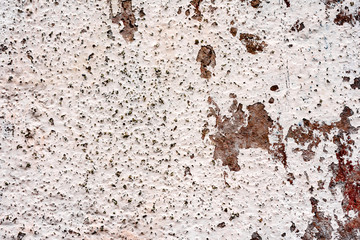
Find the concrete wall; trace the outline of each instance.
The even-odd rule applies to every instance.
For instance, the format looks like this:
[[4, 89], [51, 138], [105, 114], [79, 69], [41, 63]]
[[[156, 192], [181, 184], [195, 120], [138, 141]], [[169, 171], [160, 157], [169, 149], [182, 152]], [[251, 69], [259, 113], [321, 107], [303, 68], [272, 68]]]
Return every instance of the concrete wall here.
[[360, 80], [359, 1], [337, 0], [313, 0], [305, 1], [283, 0], [155, 0], [149, 1], [81, 0], [18, 0], [0, 1], [0, 239], [301, 239], [358, 239], [360, 226], [359, 107]]

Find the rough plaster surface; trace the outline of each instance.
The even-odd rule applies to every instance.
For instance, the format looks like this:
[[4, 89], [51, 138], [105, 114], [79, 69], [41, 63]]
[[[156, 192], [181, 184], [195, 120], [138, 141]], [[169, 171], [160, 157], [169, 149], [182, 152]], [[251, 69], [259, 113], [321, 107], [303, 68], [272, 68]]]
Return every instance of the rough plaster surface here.
[[246, 0], [174, 0], [132, 1], [18, 0], [0, 2], [0, 239], [318, 239], [359, 239], [360, 222], [359, 111], [360, 76], [359, 69], [359, 1], [335, 0], [284, 1]]

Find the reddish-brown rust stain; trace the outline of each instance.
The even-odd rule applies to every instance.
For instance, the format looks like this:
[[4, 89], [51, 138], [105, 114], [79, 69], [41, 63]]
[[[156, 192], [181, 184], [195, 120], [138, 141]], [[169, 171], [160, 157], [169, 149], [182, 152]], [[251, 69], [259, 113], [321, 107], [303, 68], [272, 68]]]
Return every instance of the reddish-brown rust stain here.
[[191, 3], [194, 7], [195, 9], [195, 13], [192, 17], [192, 19], [194, 19], [200, 21], [201, 21], [203, 16], [200, 10], [199, 11], [200, 3], [204, 0], [192, 0]]
[[339, 220], [338, 219], [336, 214], [335, 217], [335, 218], [338, 225], [338, 230], [337, 230], [341, 240], [351, 240], [358, 239], [357, 229], [360, 229], [360, 218], [358, 217], [352, 220], [349, 220], [345, 225]]
[[350, 125], [348, 118], [353, 115], [353, 111], [349, 108], [345, 108], [341, 116], [343, 124], [347, 126], [339, 130], [338, 134], [333, 137], [333, 142], [337, 145], [336, 156], [338, 163], [336, 164], [331, 164], [330, 167], [334, 175], [329, 184], [329, 188], [332, 192], [336, 185], [340, 184], [344, 198], [342, 202], [342, 207], [345, 212], [353, 211], [357, 214], [353, 219], [349, 218], [344, 224], [337, 220], [339, 226], [338, 231], [342, 239], [355, 239], [357, 230], [360, 229], [360, 166], [358, 162], [354, 163], [350, 160], [355, 143], [351, 138], [350, 134], [357, 131], [357, 128]]
[[261, 2], [260, 0], [252, 0], [250, 3], [253, 8], [258, 8], [260, 6]]
[[352, 89], [360, 89], [360, 77], [356, 77], [358, 78], [354, 78], [354, 83], [350, 85]]
[[[355, 143], [351, 138], [350, 135], [357, 132], [359, 128], [352, 126], [349, 118], [355, 113], [346, 105], [340, 115], [340, 120], [329, 124], [321, 123], [317, 121], [311, 122], [304, 118], [302, 126], [293, 125], [289, 128], [288, 133], [285, 139], [292, 138], [300, 146], [306, 146], [305, 149], [297, 148], [293, 151], [301, 151], [305, 161], [310, 161], [315, 155], [315, 149], [322, 140], [330, 140], [337, 145], [336, 156], [338, 163], [331, 163], [330, 168], [334, 174], [329, 184], [329, 189], [334, 193], [334, 186], [340, 185], [344, 197], [342, 203], [342, 207], [345, 212], [354, 211], [356, 215], [352, 218], [348, 217], [344, 223], [339, 221], [336, 215], [334, 215], [339, 225], [338, 232], [342, 239], [355, 239], [357, 232], [360, 228], [360, 167], [359, 163], [354, 163], [350, 161]], [[263, 103], [256, 103], [247, 107], [248, 115], [242, 110], [242, 104], [237, 102], [235, 93], [229, 96], [234, 99], [232, 104], [229, 109], [231, 116], [221, 115], [220, 110], [218, 106], [210, 96], [208, 102], [211, 104], [209, 117], [215, 117], [216, 121], [215, 127], [217, 132], [209, 136], [210, 140], [215, 144], [214, 159], [221, 159], [224, 166], [228, 166], [231, 171], [239, 171], [240, 169], [237, 159], [240, 149], [259, 148], [267, 150], [272, 156], [273, 160], [280, 160], [286, 168], [287, 167], [285, 145], [283, 144], [282, 127], [271, 119], [265, 109]], [[331, 225], [331, 218], [318, 209], [318, 200], [311, 198], [312, 210], [314, 214], [312, 221], [309, 224], [302, 239], [306, 240], [319, 239], [331, 239], [333, 229]], [[292, 173], [288, 173], [287, 180], [292, 185], [296, 177]], [[318, 183], [318, 189], [324, 189], [325, 182], [321, 180]], [[274, 132], [276, 137], [274, 143], [270, 143], [269, 136], [274, 140]], [[331, 140], [330, 134], [335, 134]], [[296, 228], [292, 226], [292, 232]], [[319, 167], [317, 171], [322, 171]], [[311, 187], [311, 193], [314, 187]], [[208, 128], [204, 128], [208, 132]]]
[[333, 229], [331, 225], [331, 220], [330, 216], [325, 216], [324, 212], [318, 210], [318, 206], [317, 206], [319, 201], [312, 197], [311, 197], [310, 201], [312, 206], [312, 213], [314, 213], [313, 219], [312, 220], [309, 224], [302, 239], [305, 240], [313, 240], [315, 239], [320, 240], [331, 239]]
[[[230, 117], [222, 116], [218, 106], [210, 96], [208, 102], [214, 107], [210, 107], [210, 113], [207, 117], [215, 117], [217, 132], [209, 136], [210, 140], [215, 144], [214, 159], [221, 159], [223, 163], [223, 166], [228, 166], [231, 171], [239, 171], [238, 159], [239, 149], [260, 148], [268, 151], [274, 160], [281, 161], [284, 166], [287, 166], [285, 149], [285, 145], [282, 141], [283, 137], [282, 132], [282, 127], [273, 121], [265, 110], [265, 106], [261, 103], [256, 103], [247, 107], [249, 115], [246, 115], [242, 108], [242, 104], [235, 99], [229, 109], [232, 116]], [[274, 136], [275, 142], [270, 144], [269, 135]], [[235, 94], [231, 94], [230, 97], [235, 98]]]
[[256, 35], [252, 34], [245, 33], [241, 33], [240, 36], [240, 41], [245, 45], [248, 52], [252, 54], [256, 54], [258, 52], [262, 52], [267, 45], [264, 41], [261, 41], [260, 37]]
[[[339, 226], [338, 231], [342, 239], [355, 239], [354, 236], [356, 236], [356, 230], [360, 229], [360, 187], [359, 183], [360, 179], [360, 168], [359, 164], [353, 165], [351, 161], [347, 159], [351, 157], [352, 147], [354, 145], [354, 141], [348, 136], [346, 137], [347, 134], [342, 134], [340, 135], [334, 136], [334, 141], [338, 146], [336, 156], [338, 160], [338, 164], [332, 164], [331, 169], [333, 170], [334, 176], [331, 180], [329, 187], [331, 191], [337, 184], [340, 184], [344, 198], [342, 202], [342, 207], [345, 212], [352, 210], [357, 214], [353, 219], [349, 218], [344, 224], [337, 220]], [[343, 140], [346, 138], [346, 141]]]
[[215, 67], [216, 63], [216, 59], [215, 61], [216, 56], [212, 46], [208, 45], [204, 46], [202, 46], [198, 53], [196, 61], [201, 63], [200, 69], [201, 71], [201, 77], [206, 79], [210, 79], [211, 77], [211, 73], [207, 68], [208, 66]]
[[285, 3], [287, 7], [290, 7], [290, 0], [284, 0]]
[[292, 27], [290, 31], [293, 32], [297, 31], [298, 32], [299, 32], [305, 28], [304, 22], [300, 22], [298, 19], [296, 22]]
[[[353, 210], [357, 214], [355, 218], [347, 220], [344, 224], [338, 221], [339, 226], [338, 231], [342, 238], [340, 239], [354, 239], [356, 229], [360, 229], [360, 183], [360, 168], [359, 164], [354, 165], [350, 160], [352, 156], [352, 151], [354, 146], [354, 142], [349, 135], [356, 132], [358, 129], [352, 126], [349, 119], [354, 113], [349, 107], [345, 107], [340, 115], [340, 120], [330, 124], [320, 123], [316, 121], [312, 123], [309, 120], [303, 119], [303, 126], [291, 126], [285, 139], [292, 138], [299, 145], [304, 146], [308, 144], [307, 149], [295, 149], [295, 151], [302, 151], [304, 160], [308, 161], [312, 159], [315, 153], [313, 148], [317, 147], [324, 137], [325, 140], [331, 140], [329, 137], [331, 131], [335, 131], [332, 141], [337, 145], [336, 156], [338, 163], [333, 163], [329, 166], [334, 175], [329, 184], [330, 191], [334, 192], [334, 187], [339, 184], [342, 188], [342, 192], [344, 196], [342, 203], [343, 210], [346, 212]], [[313, 211], [315, 214], [313, 221], [308, 227], [303, 239], [331, 239], [331, 229], [328, 223], [329, 219], [317, 210], [317, 200], [312, 199]], [[324, 184], [322, 181], [319, 186]]]
[[139, 29], [136, 25], [136, 20], [133, 9], [132, 8], [132, 0], [118, 0], [118, 5], [122, 12], [120, 14], [119, 12], [114, 16], [113, 12], [112, 3], [110, 0], [108, 0], [108, 2], [110, 6], [110, 17], [112, 21], [112, 23], [119, 24], [121, 20], [124, 26], [120, 33], [127, 42], [131, 42], [134, 41], [134, 33]]

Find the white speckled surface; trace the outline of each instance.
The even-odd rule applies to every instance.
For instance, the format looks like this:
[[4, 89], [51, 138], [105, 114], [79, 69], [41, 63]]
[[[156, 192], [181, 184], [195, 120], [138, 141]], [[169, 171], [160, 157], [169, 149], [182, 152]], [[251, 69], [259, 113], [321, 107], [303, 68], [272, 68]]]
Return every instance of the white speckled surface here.
[[[360, 172], [357, 167], [359, 160], [359, 106], [360, 78], [359, 1], [312, 0], [308, 1], [261, 1], [258, 8], [251, 7], [251, 1], [205, 0], [198, 5], [202, 20], [191, 18], [198, 12], [189, 0], [176, 0], [131, 1], [137, 27], [133, 41], [126, 41], [121, 33], [125, 22], [110, 17], [110, 4], [113, 9], [113, 17], [123, 11], [117, 0], [88, 1], [0, 0], [0, 239], [277, 239], [353, 239], [359, 236], [360, 222]], [[230, 171], [229, 166], [223, 166], [224, 159], [214, 159], [216, 143], [209, 137], [221, 131], [210, 113], [209, 96], [220, 107], [220, 117], [225, 116], [236, 122], [228, 110], [232, 103], [231, 93], [235, 93], [247, 116], [252, 115], [246, 108], [260, 102], [272, 121], [282, 127], [281, 143], [285, 146], [287, 166], [273, 158], [266, 149], [233, 147], [240, 171]], [[296, 148], [307, 149], [287, 135], [292, 125], [304, 126], [304, 118], [313, 123], [332, 125], [328, 136], [319, 130], [313, 134], [320, 139], [311, 161], [305, 161]], [[216, 53], [216, 64], [205, 66], [211, 73], [210, 79], [200, 78], [201, 61], [196, 61], [200, 47], [209, 45]], [[267, 45], [252, 55], [239, 38], [242, 33], [254, 34]], [[330, 168], [344, 160], [352, 166], [343, 180]], [[354, 129], [350, 131], [339, 126], [345, 105], [354, 113], [348, 118]], [[326, 216], [318, 225], [329, 224], [321, 230], [309, 230], [315, 215]], [[344, 200], [350, 185], [354, 186], [353, 198], [359, 201], [348, 205]], [[334, 136], [341, 136], [339, 141], [351, 149], [340, 156]], [[342, 9], [350, 20], [340, 25], [336, 18]], [[290, 31], [298, 20], [304, 24], [302, 31]], [[318, 200], [317, 210], [312, 212], [311, 198]], [[230, 27], [238, 28], [235, 37], [230, 32]], [[274, 135], [269, 134], [269, 142], [277, 142]], [[289, 180], [289, 173], [294, 175], [293, 184]], [[274, 85], [280, 88], [276, 91], [269, 90]], [[345, 143], [348, 136], [354, 143]], [[268, 103], [272, 96], [274, 103]], [[332, 181], [337, 183], [329, 188]]]

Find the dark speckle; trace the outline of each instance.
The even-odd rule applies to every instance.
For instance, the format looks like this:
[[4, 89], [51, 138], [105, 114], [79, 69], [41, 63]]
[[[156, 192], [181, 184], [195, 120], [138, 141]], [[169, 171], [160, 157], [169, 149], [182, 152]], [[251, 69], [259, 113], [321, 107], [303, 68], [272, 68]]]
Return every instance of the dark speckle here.
[[253, 8], [258, 8], [260, 5], [261, 1], [259, 0], [252, 0], [251, 3], [250, 3]]
[[218, 224], [217, 227], [222, 228], [224, 228], [226, 226], [225, 222], [222, 222]]
[[354, 83], [350, 85], [352, 89], [360, 89], [360, 77], [354, 79]]
[[298, 19], [295, 24], [292, 26], [291, 31], [293, 32], [297, 31], [298, 32], [302, 31], [305, 27], [304, 22], [300, 22]]
[[274, 85], [270, 87], [271, 92], [272, 91], [276, 91], [280, 89], [279, 88], [278, 85]]
[[252, 235], [250, 240], [262, 240], [262, 237], [256, 232], [255, 231]]
[[284, 0], [287, 7], [290, 7], [290, 0]]

